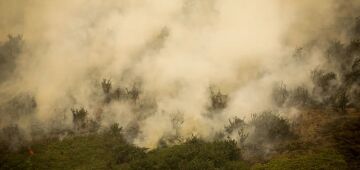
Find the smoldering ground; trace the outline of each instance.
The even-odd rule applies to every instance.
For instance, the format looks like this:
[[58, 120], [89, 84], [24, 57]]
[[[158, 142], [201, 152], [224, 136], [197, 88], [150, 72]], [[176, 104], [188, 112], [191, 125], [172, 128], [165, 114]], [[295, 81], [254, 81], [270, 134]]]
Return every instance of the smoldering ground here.
[[[360, 5], [357, 1], [340, 2], [332, 0], [290, 2], [282, 0], [245, 0], [237, 1], [199, 0], [149, 1], [111, 0], [104, 2], [93, 0], [76, 0], [33, 1], [17, 0], [12, 1], [0, 0], [0, 9], [1, 63], [1, 111], [0, 128], [18, 127], [25, 141], [30, 141], [39, 136], [67, 129], [74, 129], [74, 115], [86, 115], [86, 122], [93, 122], [94, 126], [101, 129], [117, 122], [126, 130], [128, 140], [137, 145], [151, 148], [155, 147], [162, 141], [173, 137], [184, 138], [194, 135], [210, 140], [214, 139], [234, 116], [250, 121], [252, 113], [259, 113], [265, 110], [275, 110], [291, 121], [296, 119], [297, 111], [289, 111], [289, 107], [281, 108], [273, 101], [273, 87], [282, 82], [291, 90], [302, 84], [307, 90], [315, 87], [310, 75], [315, 68], [333, 68], [326, 60], [326, 50], [332, 40], [338, 40], [349, 45], [356, 33], [354, 23]], [[21, 37], [13, 36], [7, 40], [6, 34], [21, 35]], [[296, 54], [303, 56], [300, 62], [296, 58]], [[289, 105], [289, 99], [284, 99], [285, 105]], [[20, 48], [7, 50], [11, 47]]]

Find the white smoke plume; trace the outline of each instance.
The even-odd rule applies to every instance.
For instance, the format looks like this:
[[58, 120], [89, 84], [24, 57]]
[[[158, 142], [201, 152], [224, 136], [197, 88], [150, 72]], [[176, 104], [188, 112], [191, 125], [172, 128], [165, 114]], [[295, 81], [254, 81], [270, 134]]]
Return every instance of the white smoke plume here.
[[[291, 58], [294, 50], [310, 42], [333, 38], [346, 40], [347, 36], [339, 27], [347, 22], [343, 17], [354, 17], [360, 4], [352, 1], [344, 3], [333, 0], [310, 1], [262, 0], [171, 0], [143, 0], [139, 1], [125, 0], [53, 0], [49, 1], [37, 0], [0, 0], [0, 39], [5, 40], [7, 34], [21, 34], [26, 44], [18, 61], [14, 75], [1, 84], [1, 102], [4, 103], [20, 93], [32, 94], [36, 103], [35, 113], [16, 120], [20, 127], [30, 132], [33, 124], [41, 124], [45, 129], [52, 126], [71, 126], [72, 116], [70, 109], [79, 106], [85, 107], [94, 118], [98, 112], [103, 118], [102, 126], [117, 122], [126, 128], [136, 122], [140, 132], [133, 141], [138, 146], [155, 147], [163, 136], [175, 134], [185, 137], [195, 134], [208, 139], [212, 138], [218, 130], [223, 128], [229, 118], [236, 116], [248, 119], [250, 114], [274, 108], [270, 97], [272, 88], [275, 83], [284, 82], [290, 86], [301, 84], [309, 85], [310, 70], [323, 63], [321, 48], [314, 48], [305, 63], [297, 63]], [[156, 103], [156, 108], [151, 111], [135, 111], [129, 103], [125, 102], [102, 104], [100, 81], [104, 78], [110, 79], [113, 86], [130, 87], [134, 85], [141, 87], [140, 102]], [[208, 116], [210, 86], [214, 86], [230, 96], [227, 107], [212, 116]], [[180, 128], [173, 128], [172, 120], [175, 113], [181, 113], [183, 122]], [[14, 123], [15, 119], [4, 116], [0, 121], [0, 128]], [[59, 125], [60, 120], [65, 122]], [[6, 115], [13, 113], [0, 113]]]

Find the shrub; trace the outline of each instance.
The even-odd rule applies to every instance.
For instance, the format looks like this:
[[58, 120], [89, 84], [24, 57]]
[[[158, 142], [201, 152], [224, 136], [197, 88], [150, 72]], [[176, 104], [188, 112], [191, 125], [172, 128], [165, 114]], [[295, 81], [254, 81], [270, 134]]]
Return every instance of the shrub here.
[[111, 90], [112, 85], [111, 80], [103, 79], [103, 81], [101, 83], [102, 88], [104, 93], [107, 94], [109, 94]]
[[224, 109], [227, 105], [228, 99], [228, 95], [221, 93], [221, 91], [219, 90], [214, 90], [217, 88], [214, 86], [210, 86], [209, 89], [209, 93], [210, 103], [209, 110], [213, 110], [214, 111]]
[[291, 169], [304, 170], [315, 169], [338, 170], [343, 170], [347, 169], [347, 165], [342, 156], [337, 153], [333, 151], [323, 151], [320, 153], [312, 153], [308, 154], [298, 155], [294, 157], [285, 157], [287, 156], [276, 158], [267, 163], [263, 164], [257, 164], [252, 167], [253, 170], [284, 170]]
[[337, 110], [344, 112], [346, 111], [346, 108], [349, 102], [349, 100], [348, 96], [346, 92], [346, 90], [339, 89], [337, 93], [335, 93], [332, 99], [333, 99], [333, 107]]
[[244, 128], [245, 127], [245, 123], [244, 120], [241, 119], [237, 117], [234, 117], [232, 122], [231, 118], [230, 120], [229, 118], [229, 124], [225, 126], [225, 132], [229, 134], [230, 134], [234, 131], [238, 129]]
[[139, 159], [143, 158], [145, 155], [145, 151], [146, 149], [133, 146], [129, 144], [122, 144], [117, 146], [116, 146], [114, 150], [113, 151], [114, 157], [116, 164], [128, 163], [129, 162]]
[[344, 45], [339, 41], [332, 41], [330, 44], [330, 45], [327, 50], [327, 52], [328, 58], [330, 62], [335, 60], [335, 62], [342, 59], [340, 58], [344, 55], [345, 49]]
[[122, 128], [123, 127], [120, 127], [118, 123], [115, 123], [111, 125], [110, 128], [110, 134], [114, 136], [117, 136], [121, 134]]
[[280, 84], [275, 86], [273, 89], [272, 94], [272, 98], [276, 105], [280, 107], [284, 105], [289, 95], [289, 93], [287, 89], [285, 84], [281, 83]]
[[139, 88], [134, 85], [131, 90], [129, 90], [126, 88], [127, 95], [128, 99], [133, 100], [131, 101], [135, 102], [139, 99], [140, 93], [141, 93]]
[[291, 132], [289, 122], [285, 119], [279, 116], [272, 112], [264, 112], [260, 114], [253, 114], [251, 119], [248, 125], [254, 127], [254, 131], [252, 135], [252, 137], [256, 140], [260, 142], [265, 141], [269, 142], [280, 141], [282, 140], [293, 136], [293, 133]]
[[336, 74], [332, 72], [327, 72], [327, 74], [324, 70], [316, 69], [311, 72], [311, 78], [315, 86], [320, 88], [322, 91], [323, 92], [327, 92], [329, 90], [331, 83], [332, 80], [336, 80]]
[[11, 125], [1, 129], [0, 136], [0, 144], [3, 145], [1, 149], [3, 149], [13, 151], [17, 150], [24, 145], [25, 140], [24, 135], [20, 130], [18, 126], [16, 125]]
[[289, 96], [289, 104], [295, 106], [309, 106], [311, 103], [311, 98], [309, 93], [307, 89], [304, 87], [303, 87], [300, 86], [291, 91], [291, 92]]
[[249, 133], [242, 147], [244, 148], [243, 154], [247, 160], [256, 161], [263, 161], [269, 159], [273, 154], [277, 152], [276, 149], [281, 145], [294, 138], [295, 136], [290, 129], [289, 122], [285, 119], [271, 112], [264, 112], [257, 115], [253, 114], [247, 128]]
[[112, 95], [112, 98], [118, 100], [120, 100], [126, 98], [126, 93], [125, 89], [123, 89], [119, 87], [115, 89]]
[[219, 141], [211, 142], [206, 142], [196, 137], [188, 138], [184, 143], [179, 145], [175, 145], [171, 147], [156, 149], [150, 152], [142, 159], [137, 160], [130, 163], [133, 170], [134, 169], [196, 169], [200, 168], [211, 169], [220, 169], [228, 167], [246, 167], [245, 163], [242, 164], [240, 163], [237, 164], [233, 162], [241, 162], [240, 150], [236, 146], [236, 142], [232, 140]]
[[10, 35], [8, 35], [8, 40], [0, 45], [0, 83], [7, 78], [12, 74], [16, 66], [16, 60], [21, 53], [22, 48], [24, 43], [21, 35], [14, 36]]
[[73, 123], [76, 130], [80, 130], [85, 128], [86, 126], [86, 118], [88, 114], [87, 110], [83, 109], [85, 108], [81, 108], [79, 109], [71, 109], [73, 116]]
[[350, 167], [350, 169], [359, 169], [360, 167], [360, 149], [359, 145], [360, 141], [360, 117], [342, 117], [344, 118], [336, 119], [334, 120], [325, 125], [322, 129], [322, 133], [324, 133], [324, 135], [329, 136], [334, 140], [334, 146], [337, 150], [339, 152], [344, 155], [345, 159], [348, 163]]
[[32, 95], [28, 94], [19, 94], [10, 99], [5, 103], [1, 105], [0, 106], [0, 112], [2, 112], [9, 115], [10, 116], [14, 119], [17, 119], [25, 115], [30, 115], [30, 114], [35, 112], [37, 105], [37, 104], [34, 97]]

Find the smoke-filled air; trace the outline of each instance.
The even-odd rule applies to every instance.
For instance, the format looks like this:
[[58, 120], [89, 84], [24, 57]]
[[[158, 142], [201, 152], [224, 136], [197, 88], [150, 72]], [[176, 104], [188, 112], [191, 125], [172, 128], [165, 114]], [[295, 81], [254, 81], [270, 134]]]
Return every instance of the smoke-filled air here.
[[275, 169], [360, 169], [359, 149], [360, 107], [360, 1], [312, 0], [144, 0], [0, 0], [0, 169]]

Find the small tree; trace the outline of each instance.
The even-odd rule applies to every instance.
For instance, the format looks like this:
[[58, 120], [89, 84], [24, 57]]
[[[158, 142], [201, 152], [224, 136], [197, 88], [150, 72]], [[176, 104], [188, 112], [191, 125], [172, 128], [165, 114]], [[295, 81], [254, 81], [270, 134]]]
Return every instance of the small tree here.
[[272, 95], [273, 101], [274, 101], [276, 105], [280, 107], [284, 105], [289, 95], [289, 93], [287, 89], [285, 84], [281, 83], [280, 84], [274, 87], [273, 90]]
[[111, 80], [103, 79], [103, 81], [101, 83], [102, 88], [104, 93], [107, 94], [109, 94], [111, 90], [112, 85]]
[[78, 109], [71, 109], [73, 116], [73, 123], [76, 130], [84, 129], [86, 126], [86, 118], [88, 114], [87, 110], [83, 109], [85, 108], [82, 108]]
[[232, 118], [234, 119], [229, 119], [229, 124], [225, 126], [225, 132], [229, 134], [233, 133], [232, 132], [245, 126], [245, 124], [244, 120], [241, 119], [237, 117]]
[[134, 85], [131, 90], [129, 90], [126, 88], [128, 98], [133, 101], [135, 102], [139, 99], [140, 93], [140, 89]]
[[110, 131], [111, 135], [116, 136], [120, 135], [122, 130], [122, 126], [121, 128], [118, 123], [115, 123], [110, 126]]
[[124, 99], [126, 96], [126, 91], [123, 89], [119, 87], [120, 88], [116, 88], [112, 94], [112, 98], [116, 100]]
[[285, 119], [272, 112], [264, 112], [260, 114], [253, 114], [250, 123], [249, 121], [249, 125], [254, 127], [254, 132], [252, 133], [252, 137], [255, 141], [262, 142], [273, 142], [280, 141], [282, 140], [293, 136], [293, 134], [290, 129], [290, 125], [288, 121]]
[[347, 94], [346, 95], [346, 90], [342, 89], [341, 89], [336, 93], [335, 94], [335, 95], [333, 99], [333, 105], [335, 109], [343, 112], [346, 112], [346, 108], [349, 102], [349, 98]]
[[211, 109], [216, 110], [220, 109], [224, 109], [227, 105], [228, 101], [228, 95], [221, 93], [221, 92], [219, 89], [216, 93], [213, 88], [210, 87], [210, 95], [211, 105]]
[[15, 68], [17, 63], [16, 62], [18, 57], [20, 56], [23, 46], [24, 43], [21, 35], [16, 36], [8, 35], [8, 39], [6, 42], [2, 43], [0, 41], [0, 74], [1, 80], [0, 78], [0, 83], [5, 80], [14, 73]]
[[311, 100], [308, 90], [304, 87], [298, 86], [300, 87], [298, 87], [291, 91], [289, 103], [292, 105], [299, 106], [306, 106], [310, 104]]
[[320, 88], [322, 92], [327, 92], [329, 90], [331, 83], [332, 80], [336, 80], [337, 77], [335, 73], [331, 72], [327, 72], [327, 74], [324, 70], [318, 69], [316, 69], [311, 72], [311, 77], [313, 82], [316, 87]]

